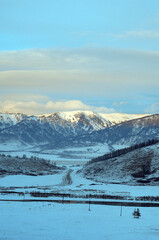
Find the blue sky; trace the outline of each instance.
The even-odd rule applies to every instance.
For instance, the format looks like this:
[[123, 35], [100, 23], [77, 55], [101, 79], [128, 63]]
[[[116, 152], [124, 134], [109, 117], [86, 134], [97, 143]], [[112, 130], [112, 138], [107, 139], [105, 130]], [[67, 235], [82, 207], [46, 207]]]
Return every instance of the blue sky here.
[[143, 113], [158, 113], [159, 109], [159, 96], [158, 92], [159, 86], [159, 4], [158, 0], [87, 0], [83, 1], [61, 0], [57, 1], [51, 0], [36, 0], [32, 1], [28, 0], [0, 0], [0, 107], [0, 111], [20, 111], [34, 113], [51, 112], [65, 110], [78, 110], [76, 109], [110, 112]]

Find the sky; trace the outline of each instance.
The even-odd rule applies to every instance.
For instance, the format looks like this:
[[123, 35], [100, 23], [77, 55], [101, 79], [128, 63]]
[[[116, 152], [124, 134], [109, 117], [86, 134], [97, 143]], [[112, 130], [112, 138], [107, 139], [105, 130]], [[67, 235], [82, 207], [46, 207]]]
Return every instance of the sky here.
[[159, 61], [159, 0], [153, 0], [60, 0], [56, 1], [52, 0], [0, 0], [0, 112], [21, 112], [31, 114], [35, 114], [50, 113], [60, 111], [83, 110], [91, 110], [96, 112], [109, 113], [115, 112], [128, 113], [159, 113]]

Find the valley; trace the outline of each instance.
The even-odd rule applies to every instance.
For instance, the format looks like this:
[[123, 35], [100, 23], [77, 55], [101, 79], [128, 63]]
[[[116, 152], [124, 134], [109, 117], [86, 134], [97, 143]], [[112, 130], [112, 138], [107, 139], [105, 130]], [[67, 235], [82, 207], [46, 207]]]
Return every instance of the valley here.
[[[16, 235], [16, 231], [17, 227], [22, 227], [21, 231], [24, 235], [24, 239], [28, 240], [30, 236], [26, 229], [23, 231], [24, 224], [29, 224], [32, 233], [35, 233], [34, 238], [36, 240], [43, 239], [44, 234], [46, 236], [56, 232], [57, 239], [66, 240], [70, 237], [70, 233], [62, 229], [67, 223], [67, 229], [78, 226], [76, 230], [76, 239], [80, 240], [84, 231], [84, 224], [83, 217], [87, 218], [87, 235], [96, 240], [99, 236], [104, 240], [106, 236], [112, 240], [116, 239], [117, 235], [123, 237], [123, 232], [125, 231], [125, 240], [130, 236], [131, 227], [133, 226], [132, 239], [135, 237], [142, 239], [137, 226], [136, 220], [132, 214], [135, 207], [140, 208], [141, 213], [140, 224], [144, 232], [148, 231], [150, 238], [155, 240], [158, 233], [158, 228], [156, 224], [156, 217], [158, 212], [159, 202], [159, 145], [158, 141], [159, 137], [159, 115], [128, 115], [116, 114], [109, 116], [96, 114], [92, 112], [67, 112], [48, 115], [34, 116], [30, 116], [18, 114], [1, 114], [0, 123], [0, 209], [4, 220], [0, 220], [1, 226], [0, 238], [5, 240], [6, 226], [8, 219], [15, 222], [16, 211], [18, 211], [18, 220], [16, 226], [13, 222], [13, 236], [20, 240], [20, 236]], [[105, 222], [109, 228], [108, 232], [103, 231], [99, 234], [93, 232], [92, 226], [96, 222], [95, 229], [105, 226]], [[120, 227], [120, 231], [114, 231], [110, 225], [110, 219], [115, 222]], [[54, 221], [55, 228], [50, 227], [50, 221]], [[12, 239], [9, 230], [7, 234], [7, 239]], [[153, 212], [152, 224], [149, 220]], [[100, 222], [93, 221], [98, 218]], [[23, 216], [19, 211], [23, 210]], [[71, 231], [71, 240], [73, 235], [72, 230]], [[127, 225], [127, 230], [123, 230]], [[44, 219], [47, 224], [45, 226]], [[42, 216], [41, 220], [38, 219]]]

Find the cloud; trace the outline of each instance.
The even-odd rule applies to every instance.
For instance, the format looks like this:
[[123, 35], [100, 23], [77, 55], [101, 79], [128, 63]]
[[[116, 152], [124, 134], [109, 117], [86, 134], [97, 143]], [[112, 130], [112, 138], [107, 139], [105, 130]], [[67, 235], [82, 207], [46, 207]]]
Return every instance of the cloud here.
[[112, 36], [119, 38], [137, 38], [150, 39], [159, 38], [159, 32], [152, 31], [148, 30], [143, 30], [139, 31], [126, 31], [120, 34], [112, 34]]
[[60, 98], [64, 95], [70, 96], [74, 95], [74, 99], [85, 96], [106, 96], [109, 98], [122, 98], [123, 94], [128, 97], [134, 97], [137, 92], [150, 92], [154, 92], [159, 86], [158, 77], [159, 79], [159, 52], [146, 51], [109, 49], [83, 48], [81, 49], [67, 49], [63, 50], [51, 49], [35, 49], [19, 51], [6, 51], [0, 52], [0, 90], [1, 94], [8, 91], [13, 93], [20, 92], [25, 94], [27, 92], [37, 92], [57, 94], [61, 95]]
[[130, 103], [127, 101], [121, 101], [119, 102], [115, 102], [114, 101], [113, 106], [119, 106]]
[[99, 32], [87, 31], [75, 32], [71, 34], [83, 37], [90, 36], [93, 38], [97, 38], [97, 39], [102, 37], [103, 38], [111, 38], [111, 37], [119, 39], [133, 38], [140, 39], [140, 38], [145, 39], [152, 39], [159, 38], [159, 33], [158, 31], [146, 30], [132, 30], [128, 31], [124, 31], [120, 33], [109, 33]]
[[[145, 102], [154, 103], [153, 95], [158, 96], [159, 82], [159, 52], [148, 51], [109, 49], [104, 48], [102, 49], [82, 48], [84, 49], [69, 49], [65, 50], [49, 49], [36, 49], [21, 51], [6, 51], [0, 52], [0, 93], [1, 109], [7, 111], [16, 111], [30, 113], [50, 113], [56, 111], [69, 110], [77, 110], [80, 108], [83, 110], [92, 110], [98, 112], [116, 112], [111, 107], [124, 112], [139, 112], [139, 107], [136, 103], [141, 102], [140, 111], [143, 112], [145, 108]], [[81, 105], [74, 102], [66, 104], [67, 100], [72, 100], [79, 99], [85, 103]], [[95, 105], [99, 106], [99, 101], [101, 104], [101, 109]], [[154, 102], [158, 102], [158, 97]], [[59, 106], [56, 102], [60, 102]], [[117, 104], [112, 105], [113, 102]], [[76, 105], [74, 108], [72, 104]], [[92, 101], [92, 106], [90, 106]]]
[[159, 61], [159, 52], [148, 51], [130, 50], [99, 48], [80, 48], [78, 49], [35, 49], [16, 51], [4, 51], [0, 52], [0, 71], [82, 71], [95, 71], [100, 70], [104, 71], [111, 70], [115, 67], [119, 66], [116, 70], [120, 68], [126, 70], [128, 66], [130, 69], [130, 63], [137, 68], [139, 60], [143, 60], [143, 65], [149, 62], [150, 64], [153, 59]]
[[1, 94], [0, 97], [0, 102], [4, 102], [10, 100], [8, 101], [18, 102], [22, 101], [25, 102], [29, 102], [33, 101], [38, 102], [45, 102], [50, 101], [51, 97], [50, 99], [48, 96], [37, 94], [29, 94], [19, 93], [13, 94], [15, 93], [10, 93], [8, 94]]
[[21, 101], [8, 100], [4, 101], [1, 101], [0, 104], [0, 111], [3, 112], [18, 112], [28, 114], [47, 114], [60, 111], [75, 111], [79, 110], [84, 111], [91, 111], [105, 113], [109, 113], [114, 112], [116, 111], [112, 108], [102, 107], [89, 106], [78, 100], [64, 101], [52, 102], [54, 101], [48, 101], [44, 103], [39, 101]]

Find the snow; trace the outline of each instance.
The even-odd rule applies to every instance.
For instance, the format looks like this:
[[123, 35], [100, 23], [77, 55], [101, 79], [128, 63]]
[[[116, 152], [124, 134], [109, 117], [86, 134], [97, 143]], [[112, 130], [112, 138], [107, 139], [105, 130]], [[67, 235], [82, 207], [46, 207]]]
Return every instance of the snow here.
[[[63, 119], [67, 121], [69, 121], [73, 123], [74, 122], [78, 122], [78, 118], [74, 115], [82, 114], [81, 113], [85, 114], [85, 116], [91, 116], [95, 114], [94, 112], [90, 111], [83, 111], [77, 110], [79, 111], [67, 111], [57, 112], [58, 116]], [[53, 113], [49, 114], [37, 115], [37, 117], [40, 117], [38, 118], [45, 116], [47, 118], [53, 115], [54, 114], [56, 113]]]
[[122, 149], [130, 147], [130, 144], [113, 144], [112, 146], [114, 150]]
[[71, 112], [59, 112], [58, 115], [62, 118], [68, 121], [73, 122], [78, 122], [78, 119], [74, 116], [80, 112], [76, 111], [73, 111]]
[[18, 141], [10, 141], [6, 143], [0, 143], [0, 152], [8, 152], [8, 155], [10, 151], [19, 151], [20, 148], [22, 152], [22, 150], [24, 151], [30, 147], [31, 147], [30, 145], [25, 143], [24, 145], [22, 142]]
[[35, 116], [30, 116], [29, 115], [28, 120], [38, 121], [39, 119]]
[[0, 118], [3, 119], [4, 122], [15, 125], [18, 121], [16, 117], [16, 114], [10, 114], [4, 113], [0, 113]]
[[[108, 152], [109, 152], [109, 148], [107, 144], [98, 144], [93, 146], [87, 147], [79, 147], [73, 148], [59, 149], [47, 150], [40, 153], [34, 152], [32, 152], [32, 147], [30, 150], [29, 148], [29, 144], [28, 146], [24, 146], [17, 142], [12, 142], [8, 145], [9, 144], [0, 144], [0, 152], [5, 154], [6, 155], [10, 155], [14, 157], [17, 156], [22, 157], [24, 153], [27, 157], [35, 156], [41, 158], [42, 158], [53, 161], [57, 163], [64, 164], [83, 164], [92, 159], [101, 155], [103, 155]], [[34, 148], [34, 151], [38, 151], [38, 149]], [[22, 149], [22, 151], [18, 151], [18, 149]]]
[[58, 115], [62, 118], [68, 121], [74, 122], [78, 122], [78, 119], [75, 115], [81, 114], [82, 113], [86, 116], [94, 115], [95, 114], [91, 111], [66, 111], [64, 112], [59, 112]]
[[55, 174], [53, 175], [35, 176], [16, 175], [12, 175], [4, 177], [5, 178], [0, 178], [0, 187], [13, 187], [11, 186], [22, 187], [41, 186], [45, 186], [50, 185], [50, 186], [54, 185], [59, 184], [61, 183], [63, 174]]
[[[83, 169], [81, 174], [87, 178], [95, 179], [97, 182], [114, 183], [124, 183], [130, 185], [140, 185], [146, 183], [150, 185], [158, 185], [159, 163], [159, 145], [157, 142], [156, 144], [134, 150], [122, 155], [110, 159], [97, 161], [91, 164], [86, 165]], [[143, 166], [150, 171], [148, 174], [144, 174]], [[143, 171], [143, 175], [136, 177], [135, 173], [136, 174], [140, 173], [140, 171]], [[115, 148], [117, 145], [113, 145]], [[120, 146], [118, 145], [118, 150]]]
[[[50, 188], [50, 190], [63, 191], [67, 192], [70, 191], [77, 191], [79, 195], [80, 194], [84, 193], [89, 191], [89, 193], [94, 192], [101, 192], [110, 195], [125, 195], [134, 197], [143, 196], [159, 196], [159, 186], [133, 186], [118, 184], [110, 184], [98, 183], [92, 180], [89, 180], [82, 177], [78, 174], [75, 172], [81, 168], [80, 166], [73, 166], [69, 165], [71, 166], [67, 166], [67, 170], [62, 173], [55, 174], [51, 175], [37, 176], [13, 175], [8, 176], [1, 178], [0, 179], [0, 187], [28, 187], [28, 189], [32, 187], [33, 186], [37, 187], [41, 186], [45, 187], [46, 186]], [[64, 175], [67, 173], [68, 169], [72, 169], [73, 171], [71, 174], [72, 181], [72, 185], [61, 186], [62, 180]]]
[[[117, 113], [98, 113], [91, 111], [82, 111], [79, 110], [75, 111], [66, 111], [58, 112], [58, 115], [65, 120], [73, 122], [77, 122], [77, 118], [74, 116], [83, 113], [84, 115], [89, 117], [90, 116], [97, 115], [95, 116], [101, 117], [105, 120], [116, 123], [120, 123], [121, 122], [130, 120], [140, 118], [151, 115], [152, 114], [135, 114]], [[38, 115], [36, 116], [39, 117], [43, 116], [48, 117], [54, 114], [53, 112], [52, 114], [48, 114]]]
[[23, 119], [27, 117], [28, 116], [20, 113], [0, 113], [0, 123], [2, 123], [1, 129], [5, 128], [6, 127], [5, 125], [7, 124], [7, 127], [15, 125], [19, 122], [23, 120]]
[[[82, 115], [84, 115], [85, 119], [87, 119], [89, 123], [93, 128], [93, 130], [100, 130], [105, 128], [106, 127], [107, 127], [108, 122], [98, 114], [91, 111], [66, 111], [64, 112], [58, 112], [56, 113], [59, 117], [60, 118], [70, 123], [76, 124], [78, 123], [81, 116]], [[94, 118], [97, 117], [103, 122], [103, 125], [102, 125], [94, 120], [90, 119], [93, 118]], [[42, 115], [36, 116], [40, 118], [45, 116], [47, 118], [51, 116], [54, 116], [54, 114], [49, 114], [51, 115]], [[89, 128], [88, 126], [84, 126], [83, 129], [85, 129], [85, 131], [89, 130]]]
[[[27, 240], [31, 239], [38, 240], [48, 240], [52, 239], [57, 240], [81, 240], [85, 239], [92, 240], [135, 240], [158, 240], [159, 234], [158, 215], [159, 217], [159, 208], [144, 207], [140, 207], [141, 218], [137, 219], [133, 218], [132, 214], [134, 210], [134, 207], [122, 207], [122, 216], [120, 216], [121, 210], [121, 206], [91, 205], [89, 210], [89, 204], [65, 204], [49, 202], [25, 202], [25, 199], [33, 199], [33, 197], [29, 197], [29, 195], [23, 196], [14, 195], [8, 194], [10, 195], [0, 195], [0, 240]], [[76, 193], [82, 195], [86, 194], [103, 192], [107, 194], [125, 196], [159, 196], [159, 186], [131, 186], [116, 184], [104, 184], [96, 183], [90, 180], [83, 178], [75, 173], [82, 167], [68, 165], [66, 171], [59, 174], [40, 176], [23, 176], [25, 175], [7, 176], [0, 179], [0, 188], [14, 187], [14, 191], [22, 191], [26, 192], [33, 191], [44, 191], [52, 192], [52, 191], [65, 193], [70, 192]], [[61, 185], [63, 177], [69, 170], [71, 169], [70, 173], [72, 180], [72, 184], [64, 186]], [[23, 200], [24, 202], [17, 202], [9, 201], [9, 199], [13, 200], [15, 199]], [[48, 197], [47, 200], [53, 199], [53, 197]], [[40, 200], [45, 198], [35, 198]]]
[[81, 240], [85, 239], [90, 240], [132, 240], [136, 239], [141, 240], [158, 240], [159, 234], [159, 226], [158, 224], [159, 208], [140, 208], [141, 218], [137, 219], [133, 218], [132, 215], [134, 208], [130, 207], [122, 207], [122, 216], [120, 216], [121, 207], [109, 206], [91, 205], [90, 207], [91, 211], [88, 211], [88, 205], [84, 204], [61, 204], [51, 203], [33, 202], [29, 203], [23, 202], [1, 202], [0, 207], [1, 216], [0, 221], [0, 240], [27, 240], [31, 239], [38, 240], [48, 240], [52, 239], [57, 240]]
[[149, 114], [133, 114], [117, 113], [109, 113], [111, 114], [100, 113], [99, 115], [103, 117], [105, 119], [111, 122], [116, 124], [119, 123], [130, 120], [141, 118], [147, 116], [151, 115]]
[[[158, 222], [159, 208], [140, 208], [141, 214], [141, 219], [133, 219], [132, 214], [134, 208], [130, 207], [122, 207], [122, 218], [120, 215], [121, 208], [116, 206], [109, 206], [91, 205], [91, 211], [88, 211], [88, 204], [61, 204], [41, 202], [21, 202], [1, 201], [0, 206], [0, 240], [27, 240], [31, 239], [38, 240], [44, 239], [65, 240], [99, 240], [132, 240], [136, 239], [141, 240], [158, 240], [159, 236], [159, 227]], [[109, 152], [109, 146], [100, 144], [88, 147], [63, 149], [47, 151], [38, 154], [27, 151], [23, 151], [24, 146], [18, 144], [20, 143], [12, 143], [9, 145], [0, 144], [0, 150], [12, 156], [23, 156], [24, 153], [28, 157], [33, 156], [42, 157], [58, 163], [67, 165], [67, 169], [61, 173], [52, 175], [36, 176], [12, 175], [0, 178], [0, 189], [14, 187], [16, 191], [38, 191], [40, 186], [42, 192], [47, 187], [49, 192], [54, 191], [66, 193], [71, 192], [82, 195], [92, 193], [102, 193], [111, 195], [130, 196], [134, 197], [141, 196], [159, 196], [159, 186], [132, 186], [117, 184], [109, 184], [97, 183], [92, 180], [85, 179], [75, 172], [81, 168], [75, 165], [79, 164], [81, 165], [91, 159]], [[121, 119], [132, 119], [141, 117], [141, 115], [105, 114], [102, 117], [112, 121], [121, 121]], [[69, 170], [72, 181], [72, 184], [64, 186], [61, 184], [64, 177]], [[72, 112], [62, 113], [63, 118], [71, 121], [75, 121], [74, 114], [79, 112]], [[17, 199], [18, 195], [0, 195], [0, 199]], [[112, 146], [116, 149], [124, 147], [119, 145]], [[88, 115], [94, 112], [85, 112]], [[24, 199], [23, 195], [18, 199]], [[23, 149], [20, 151], [15, 151], [18, 149]], [[26, 197], [28, 200], [29, 194]]]

